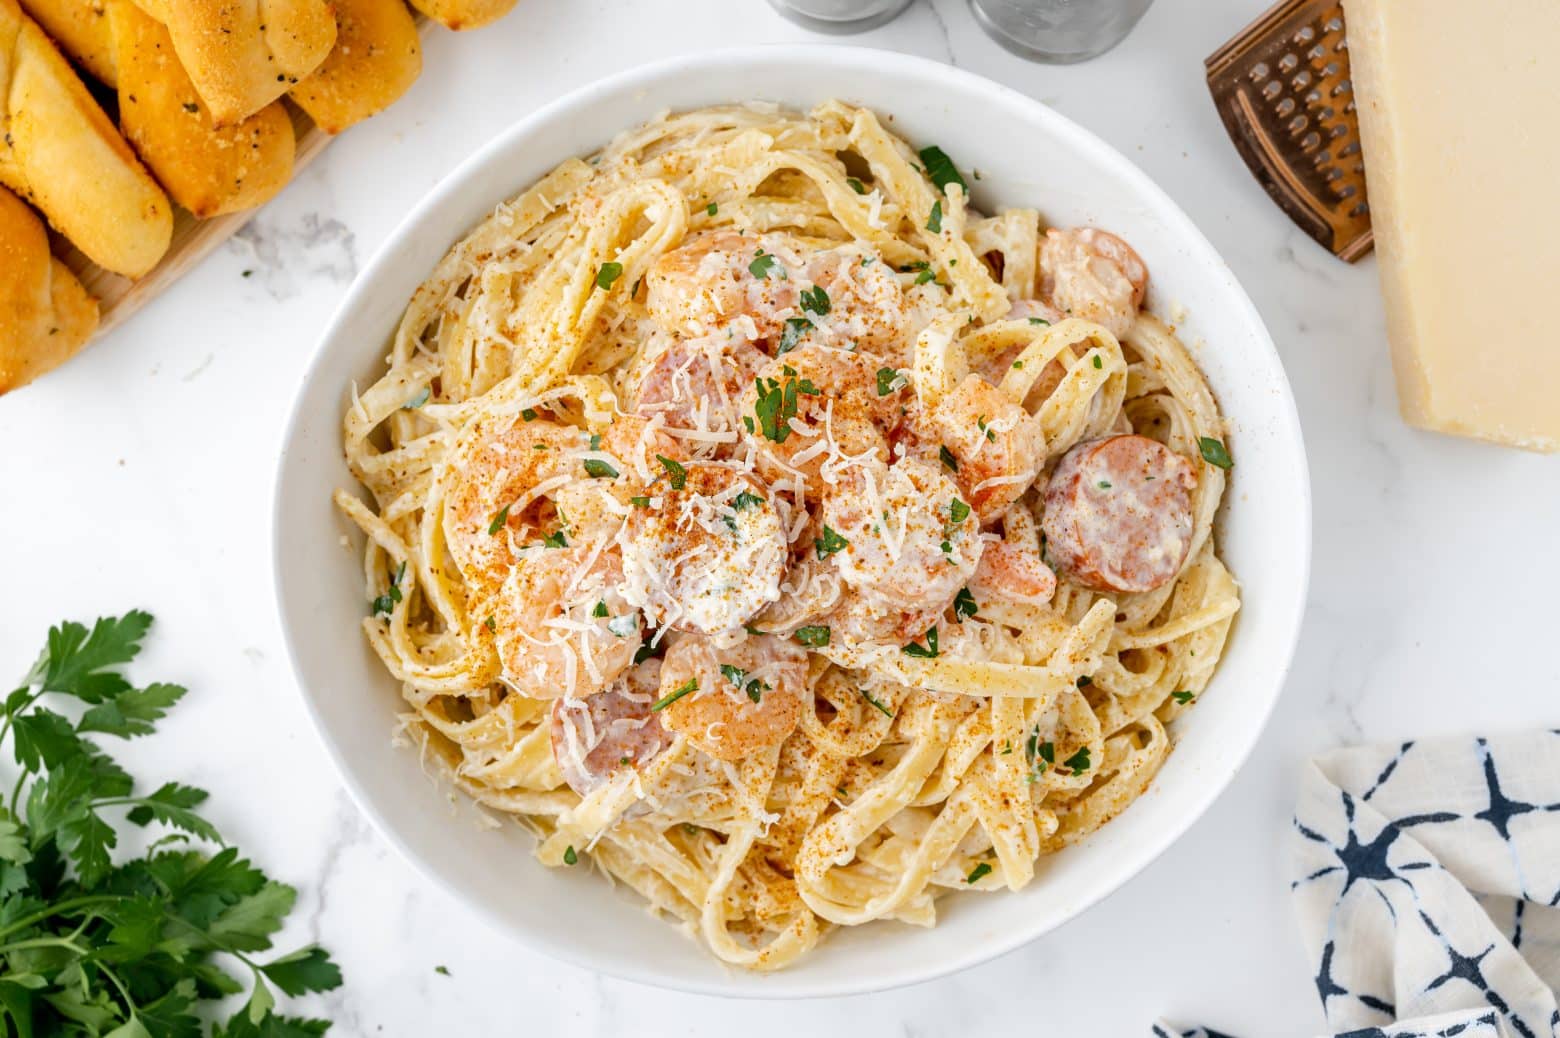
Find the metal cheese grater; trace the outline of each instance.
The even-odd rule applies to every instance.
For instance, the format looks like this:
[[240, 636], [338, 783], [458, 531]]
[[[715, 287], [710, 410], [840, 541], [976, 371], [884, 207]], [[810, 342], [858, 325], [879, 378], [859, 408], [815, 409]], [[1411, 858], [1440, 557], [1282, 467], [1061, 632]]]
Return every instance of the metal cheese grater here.
[[1338, 0], [1282, 0], [1205, 61], [1207, 80], [1222, 122], [1247, 166], [1289, 217], [1324, 247], [1351, 263], [1371, 250], [1372, 234], [1356, 108], [1351, 82], [1343, 10]]

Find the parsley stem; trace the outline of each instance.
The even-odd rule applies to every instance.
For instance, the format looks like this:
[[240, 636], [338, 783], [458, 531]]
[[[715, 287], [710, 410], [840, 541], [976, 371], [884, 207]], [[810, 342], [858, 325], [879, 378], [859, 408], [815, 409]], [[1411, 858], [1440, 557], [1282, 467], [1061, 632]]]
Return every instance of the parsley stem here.
[[[129, 897], [118, 895], [97, 895], [79, 897], [58, 902], [48, 907], [14, 921], [0, 929], [0, 938], [44, 921], [53, 917], [66, 915], [75, 909], [94, 905], [127, 901]], [[1, 952], [17, 945], [0, 945]]]
[[79, 955], [87, 955], [89, 951], [68, 938], [53, 937], [32, 938], [0, 945], [0, 955], [8, 954], [12, 952], [36, 948], [55, 947], [65, 948]]

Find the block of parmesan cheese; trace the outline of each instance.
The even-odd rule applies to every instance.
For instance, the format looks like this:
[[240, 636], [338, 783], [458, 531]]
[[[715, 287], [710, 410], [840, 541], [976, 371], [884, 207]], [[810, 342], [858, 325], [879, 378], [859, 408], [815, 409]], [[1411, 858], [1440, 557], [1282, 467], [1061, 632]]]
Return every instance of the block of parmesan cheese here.
[[1406, 420], [1420, 427], [1543, 451], [1560, 450], [1560, 329], [1553, 310], [1560, 297], [1560, 0], [1343, 0], [1348, 44], [1360, 122], [1375, 240], [1401, 408]]

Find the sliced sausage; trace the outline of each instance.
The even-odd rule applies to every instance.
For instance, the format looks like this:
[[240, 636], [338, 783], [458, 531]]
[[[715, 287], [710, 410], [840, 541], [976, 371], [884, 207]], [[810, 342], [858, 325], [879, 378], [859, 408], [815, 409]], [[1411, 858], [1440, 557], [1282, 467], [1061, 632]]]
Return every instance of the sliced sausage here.
[[651, 709], [659, 676], [659, 661], [649, 660], [607, 689], [582, 699], [562, 698], [554, 701], [551, 714], [550, 738], [553, 755], [568, 786], [583, 797], [608, 782], [621, 768], [638, 768], [647, 764], [673, 743], [673, 736]]
[[1144, 592], [1160, 587], [1175, 577], [1185, 560], [1191, 544], [1193, 521], [1190, 491], [1197, 485], [1192, 463], [1156, 441], [1140, 435], [1119, 435], [1077, 444], [1060, 461], [1045, 492], [1042, 525], [1049, 559], [1067, 580], [1089, 589], [1111, 592]]

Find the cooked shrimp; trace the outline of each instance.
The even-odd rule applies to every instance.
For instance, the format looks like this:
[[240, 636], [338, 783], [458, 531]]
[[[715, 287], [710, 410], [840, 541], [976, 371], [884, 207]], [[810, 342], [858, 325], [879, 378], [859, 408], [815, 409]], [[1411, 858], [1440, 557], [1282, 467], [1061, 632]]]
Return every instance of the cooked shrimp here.
[[1056, 576], [1043, 560], [1039, 552], [1007, 541], [993, 541], [987, 543], [969, 585], [976, 598], [981, 601], [998, 600], [1040, 605], [1048, 603], [1054, 595], [1057, 584]]
[[661, 416], [666, 426], [675, 429], [733, 433], [738, 430], [740, 405], [744, 392], [768, 357], [746, 340], [717, 336], [691, 339], [659, 334], [647, 346], [637, 367], [628, 380], [630, 409], [646, 417]]
[[734, 761], [782, 742], [794, 729], [800, 717], [807, 688], [807, 651], [793, 642], [773, 636], [749, 637], [725, 649], [699, 635], [678, 635], [667, 650], [661, 670], [660, 691], [663, 701], [675, 696], [661, 711], [662, 722], [668, 729], [685, 735], [696, 747], [719, 759]]
[[648, 276], [647, 305], [653, 319], [664, 329], [688, 338], [712, 337], [750, 341], [763, 340], [771, 353], [785, 352], [804, 341], [898, 358], [905, 349], [910, 319], [905, 297], [893, 272], [874, 253], [855, 245], [821, 246], [784, 233], [749, 235], [729, 229], [700, 234], [656, 261]]
[[1055, 307], [1070, 315], [1099, 323], [1119, 339], [1129, 331], [1144, 300], [1148, 276], [1146, 266], [1136, 252], [1119, 237], [1094, 228], [1054, 229], [1049, 229], [1040, 250], [1041, 294]]
[[976, 569], [983, 546], [974, 515], [954, 480], [933, 464], [911, 456], [888, 467], [880, 463], [850, 467], [823, 503], [823, 535], [817, 542], [817, 553], [836, 558], [843, 580], [872, 606], [895, 612], [941, 613]]
[[485, 429], [463, 446], [450, 462], [443, 527], [450, 552], [468, 585], [489, 592], [503, 582], [515, 560], [515, 535], [523, 542], [529, 529], [552, 517], [539, 515], [537, 489], [567, 473], [569, 452], [577, 443], [577, 431], [547, 420], [526, 422], [516, 415], [511, 424]]
[[713, 336], [727, 337], [727, 329], [749, 340], [780, 337], [786, 317], [798, 313], [801, 271], [806, 260], [799, 241], [786, 234], [750, 235], [731, 230], [716, 230], [691, 237], [681, 246], [659, 257], [647, 275], [647, 304], [651, 317], [665, 330], [690, 338]]
[[1033, 483], [1044, 462], [1045, 438], [1039, 419], [979, 375], [969, 375], [942, 400], [929, 417], [934, 436], [948, 448], [956, 464], [955, 477], [983, 523], [991, 521], [1007, 509]]
[[673, 738], [650, 708], [658, 693], [661, 662], [653, 658], [631, 668], [606, 689], [584, 699], [562, 698], [555, 701], [550, 714], [550, 741], [555, 761], [569, 787], [583, 797], [603, 785], [624, 769], [640, 769], [672, 744]]
[[886, 426], [892, 402], [877, 392], [879, 360], [857, 353], [812, 344], [769, 361], [743, 396], [742, 419], [757, 447], [757, 467], [767, 481], [795, 480], [799, 474], [809, 485], [833, 484], [840, 469], [866, 456], [887, 459], [887, 444], [880, 427]]
[[490, 623], [506, 683], [519, 693], [535, 698], [582, 698], [606, 688], [630, 666], [642, 640], [639, 612], [621, 595], [622, 561], [614, 544], [582, 543], [536, 549], [520, 561], [493, 601]]
[[779, 598], [781, 581], [787, 558], [787, 540], [777, 504], [768, 487], [754, 477], [720, 463], [698, 462], [668, 468], [667, 477], [637, 504], [619, 536], [624, 568], [623, 594], [655, 624], [712, 635], [736, 632], [763, 607]]

